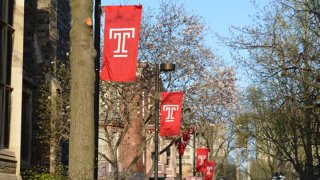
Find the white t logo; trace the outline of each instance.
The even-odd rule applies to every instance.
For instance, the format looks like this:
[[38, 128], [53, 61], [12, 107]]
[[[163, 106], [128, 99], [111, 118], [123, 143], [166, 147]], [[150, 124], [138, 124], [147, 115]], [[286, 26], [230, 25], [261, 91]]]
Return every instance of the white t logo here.
[[177, 105], [164, 105], [163, 107], [163, 111], [167, 111], [168, 113], [168, 115], [165, 119], [166, 122], [173, 122], [174, 120], [173, 114], [175, 110], [176, 111], [177, 111], [179, 106]]
[[210, 175], [211, 173], [212, 168], [213, 170], [213, 166], [207, 166], [207, 175]]
[[204, 165], [204, 160], [205, 160], [207, 156], [205, 155], [198, 155], [198, 159], [200, 159], [200, 165]]
[[117, 39], [117, 48], [114, 52], [113, 57], [117, 58], [122, 57], [128, 57], [128, 50], [126, 50], [126, 40], [129, 38], [135, 38], [135, 28], [110, 28], [109, 37], [109, 39]]

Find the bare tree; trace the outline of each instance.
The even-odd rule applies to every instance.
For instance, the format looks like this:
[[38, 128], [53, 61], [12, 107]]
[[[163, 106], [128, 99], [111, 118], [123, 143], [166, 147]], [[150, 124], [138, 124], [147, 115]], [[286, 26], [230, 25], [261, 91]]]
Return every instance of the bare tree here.
[[266, 11], [264, 14], [260, 14], [261, 19], [256, 19], [256, 25], [239, 28], [235, 28], [240, 35], [226, 41], [226, 43], [236, 50], [247, 50], [250, 58], [244, 59], [239, 56], [238, 60], [255, 75], [260, 87], [263, 91], [263, 96], [254, 100], [251, 98], [251, 109], [254, 115], [252, 118], [255, 126], [255, 132], [260, 132], [252, 134], [261, 145], [259, 150], [263, 150], [274, 158], [278, 159], [280, 163], [277, 168], [285, 165], [288, 162], [292, 165], [299, 175], [301, 179], [312, 179], [314, 176], [315, 167], [319, 162], [319, 109], [317, 106], [317, 100], [319, 96], [319, 38], [314, 31], [310, 31], [310, 27], [314, 25], [315, 21], [311, 21], [314, 14], [308, 10], [307, 4], [310, 1], [279, 1], [275, 0]]
[[[191, 15], [186, 12], [184, 6], [175, 2], [166, 1], [162, 1], [158, 13], [154, 10], [144, 8], [143, 20], [141, 28], [141, 33], [138, 58], [140, 62], [147, 62], [148, 66], [146, 74], [141, 73], [141, 78], [135, 83], [124, 84], [102, 83], [101, 105], [103, 110], [101, 110], [101, 127], [104, 134], [100, 139], [108, 144], [109, 150], [100, 153], [104, 160], [108, 161], [114, 168], [113, 178], [125, 178], [139, 161], [142, 152], [149, 145], [150, 137], [145, 135], [146, 127], [152, 123], [154, 107], [153, 108], [154, 92], [154, 71], [152, 67], [157, 63], [168, 62], [176, 64], [176, 72], [161, 75], [162, 85], [164, 91], [170, 90], [185, 91], [184, 107], [191, 111], [184, 111], [184, 123], [186, 126], [200, 122], [204, 122], [198, 124], [200, 127], [205, 122], [216, 123], [224, 123], [233, 119], [228, 116], [233, 111], [236, 100], [236, 93], [234, 73], [232, 68], [227, 67], [217, 58], [213, 54], [211, 49], [205, 45], [205, 24], [201, 18], [195, 15]], [[128, 140], [127, 138], [134, 123], [138, 123], [140, 132], [141, 140], [140, 144], [130, 158], [130, 166], [118, 166], [121, 161], [117, 155], [121, 148]], [[140, 114], [143, 109], [144, 117]], [[137, 117], [140, 121], [135, 121]]]
[[107, 161], [113, 168], [112, 174], [107, 174], [108, 178], [112, 177], [116, 179], [124, 179], [133, 172], [137, 172], [144, 173], [141, 157], [143, 153], [153, 136], [147, 136], [146, 130], [148, 125], [149, 125], [154, 111], [151, 107], [153, 103], [153, 98], [154, 74], [150, 68], [146, 63], [142, 63], [138, 66], [139, 74], [136, 82], [132, 83], [116, 83], [102, 82], [100, 93], [100, 141], [107, 147], [106, 151], [100, 151], [99, 153], [103, 160]]

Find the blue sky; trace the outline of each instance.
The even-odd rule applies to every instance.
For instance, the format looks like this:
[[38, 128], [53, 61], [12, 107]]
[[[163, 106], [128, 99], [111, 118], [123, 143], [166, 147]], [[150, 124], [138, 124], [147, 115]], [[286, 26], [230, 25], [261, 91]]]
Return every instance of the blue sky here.
[[[215, 36], [215, 32], [223, 36], [228, 37], [230, 34], [229, 28], [233, 25], [239, 27], [252, 24], [252, 18], [249, 16], [254, 16], [258, 9], [254, 7], [251, 0], [181, 0], [177, 2], [184, 3], [186, 8], [187, 12], [198, 15], [202, 16], [205, 22], [207, 27], [210, 28], [209, 32], [207, 36], [206, 42], [213, 50], [215, 55], [220, 56], [224, 62], [230, 66], [237, 66], [231, 59], [230, 53], [230, 49], [222, 44]], [[157, 9], [160, 3], [160, 0], [101, 0], [101, 5], [132, 5], [141, 4], [145, 7], [149, 7]], [[238, 68], [237, 73], [237, 79], [240, 79], [240, 84], [238, 81], [238, 85], [242, 86], [246, 86], [246, 78]], [[256, 4], [261, 8], [265, 5], [272, 0], [256, 0]]]

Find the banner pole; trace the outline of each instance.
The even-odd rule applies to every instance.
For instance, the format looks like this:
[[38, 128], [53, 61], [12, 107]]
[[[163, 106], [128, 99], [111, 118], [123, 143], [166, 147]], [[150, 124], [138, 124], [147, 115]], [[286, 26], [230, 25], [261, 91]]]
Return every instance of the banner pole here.
[[[182, 156], [180, 152], [179, 153], [179, 179], [182, 180]], [[182, 142], [182, 138], [180, 136], [180, 144]]]
[[100, 34], [101, 12], [101, 0], [94, 0], [94, 45], [96, 50], [95, 69], [96, 78], [95, 81], [94, 105], [94, 122], [95, 138], [94, 147], [93, 147], [95, 152], [94, 167], [94, 179], [98, 179], [98, 151], [99, 121], [99, 97], [100, 77], [100, 51], [101, 53], [100, 47], [100, 43], [101, 39]]
[[167, 72], [171, 71], [175, 71], [175, 64], [163, 63], [161, 64], [155, 64], [156, 67], [155, 68], [156, 73], [155, 74], [155, 110], [155, 120], [154, 124], [155, 126], [154, 147], [155, 145], [154, 154], [154, 179], [157, 180], [158, 180], [158, 166], [159, 148], [158, 146], [159, 142], [159, 123], [160, 99], [160, 94], [161, 90], [160, 83], [160, 72], [162, 71]]
[[160, 93], [159, 84], [160, 68], [160, 64], [156, 64], [156, 69], [155, 86], [155, 90], [156, 94], [155, 101], [155, 123], [154, 121], [155, 127], [155, 135], [154, 139], [155, 147], [154, 172], [154, 179], [157, 180], [158, 180], [158, 150], [159, 152], [158, 143], [158, 138], [159, 132], [158, 134], [159, 128], [159, 105]]
[[196, 152], [195, 153], [196, 149], [196, 132], [194, 132], [193, 137], [194, 135], [193, 144], [194, 149], [193, 152], [193, 176], [196, 176], [196, 164], [195, 166], [196, 158], [196, 154], [195, 156]]

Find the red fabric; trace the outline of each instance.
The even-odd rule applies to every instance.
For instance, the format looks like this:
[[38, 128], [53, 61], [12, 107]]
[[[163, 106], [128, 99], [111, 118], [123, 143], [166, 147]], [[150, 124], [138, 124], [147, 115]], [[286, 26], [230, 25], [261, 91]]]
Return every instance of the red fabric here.
[[101, 80], [121, 82], [130, 82], [135, 81], [136, 77], [136, 66], [138, 50], [138, 46], [140, 33], [140, 24], [141, 18], [142, 6], [108, 6], [104, 7], [105, 13], [104, 38], [104, 46], [100, 77]]
[[182, 109], [183, 93], [181, 92], [162, 92], [161, 95], [161, 106], [160, 131], [160, 136], [180, 136], [180, 129], [181, 115]]
[[205, 180], [212, 180], [214, 172], [214, 161], [208, 161], [206, 164], [206, 165]]
[[190, 134], [188, 130], [187, 130], [183, 132], [182, 137], [183, 141], [188, 142], [189, 142], [190, 138]]
[[208, 148], [197, 148], [196, 151], [196, 170], [197, 172], [201, 172], [205, 173], [206, 171], [206, 164], [208, 160]]
[[195, 133], [195, 129], [191, 127], [192, 128], [188, 128], [189, 134], [194, 134]]
[[175, 144], [180, 155], [183, 156], [184, 154], [185, 149], [188, 143], [189, 143], [190, 137], [190, 133], [189, 129], [186, 129], [182, 134], [182, 138], [180, 138], [178, 142], [177, 140]]
[[179, 154], [182, 156], [184, 155], [184, 153], [186, 146], [185, 142], [181, 141], [177, 141], [176, 144]]

